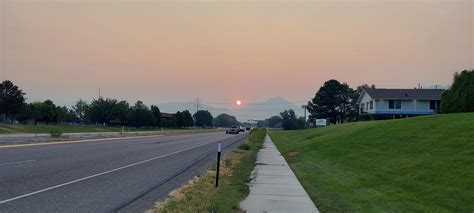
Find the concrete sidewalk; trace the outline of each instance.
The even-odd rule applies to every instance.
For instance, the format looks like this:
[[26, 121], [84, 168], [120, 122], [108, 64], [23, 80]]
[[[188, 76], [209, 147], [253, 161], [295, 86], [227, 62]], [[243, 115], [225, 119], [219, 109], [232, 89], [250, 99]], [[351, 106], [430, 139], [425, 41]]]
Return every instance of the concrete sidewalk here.
[[317, 208], [311, 200], [306, 192], [298, 180], [281, 154], [273, 143], [270, 137], [267, 135], [265, 139], [264, 146], [260, 151], [257, 158], [257, 165], [254, 170], [252, 175], [254, 176], [250, 184], [250, 194], [240, 205], [241, 209], [249, 213], [278, 212], [300, 212], [307, 213], [319, 212]]

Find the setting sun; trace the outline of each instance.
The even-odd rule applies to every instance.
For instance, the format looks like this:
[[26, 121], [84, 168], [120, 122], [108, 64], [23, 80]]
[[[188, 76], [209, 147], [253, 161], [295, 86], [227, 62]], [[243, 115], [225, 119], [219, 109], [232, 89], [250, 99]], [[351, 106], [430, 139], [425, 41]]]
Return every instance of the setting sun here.
[[241, 105], [243, 103], [239, 100], [237, 100], [236, 103], [237, 105]]

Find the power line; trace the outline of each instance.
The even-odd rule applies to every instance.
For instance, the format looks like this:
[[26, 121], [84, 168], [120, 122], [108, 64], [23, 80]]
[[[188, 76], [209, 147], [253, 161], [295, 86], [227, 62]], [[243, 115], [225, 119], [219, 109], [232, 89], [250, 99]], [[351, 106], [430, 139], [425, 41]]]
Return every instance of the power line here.
[[[242, 104], [249, 105], [276, 105], [293, 104], [304, 104], [308, 103], [307, 101], [303, 102], [304, 101], [299, 101], [297, 102], [278, 102], [268, 103], [256, 102], [252, 103], [252, 102], [248, 103], [244, 103]], [[205, 103], [211, 104], [222, 105], [235, 105], [235, 103], [231, 102], [218, 102], [206, 101]]]
[[[226, 110], [234, 112], [264, 112], [274, 110], [279, 110], [284, 108], [278, 108], [268, 109], [270, 108], [264, 109], [260, 108], [258, 109], [226, 109]], [[220, 109], [216, 109], [213, 111], [223, 111]], [[292, 109], [296, 111], [297, 110], [301, 110], [298, 108], [294, 108], [296, 109]]]

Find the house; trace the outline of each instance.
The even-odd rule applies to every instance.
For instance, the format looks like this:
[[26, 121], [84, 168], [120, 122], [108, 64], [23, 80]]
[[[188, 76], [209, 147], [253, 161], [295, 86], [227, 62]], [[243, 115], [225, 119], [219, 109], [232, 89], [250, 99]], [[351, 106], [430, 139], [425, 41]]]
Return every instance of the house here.
[[362, 91], [357, 103], [359, 107], [359, 114], [386, 115], [400, 115], [404, 116], [415, 115], [426, 115], [439, 113], [441, 97], [444, 90], [440, 89], [373, 89], [367, 88]]
[[161, 112], [161, 126], [164, 127], [169, 127], [173, 125], [173, 115], [174, 114], [170, 113]]
[[173, 117], [173, 114], [171, 113], [167, 113], [161, 112], [160, 115], [161, 113], [161, 118], [168, 121], [171, 121]]

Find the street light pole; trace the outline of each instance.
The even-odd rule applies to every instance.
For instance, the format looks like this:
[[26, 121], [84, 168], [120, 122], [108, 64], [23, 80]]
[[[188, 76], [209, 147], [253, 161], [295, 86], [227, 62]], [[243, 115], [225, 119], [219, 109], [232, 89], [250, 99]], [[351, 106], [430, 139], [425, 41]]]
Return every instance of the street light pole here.
[[307, 126], [306, 113], [307, 109], [307, 105], [302, 105], [301, 107], [304, 111], [304, 115], [305, 125], [305, 129]]

